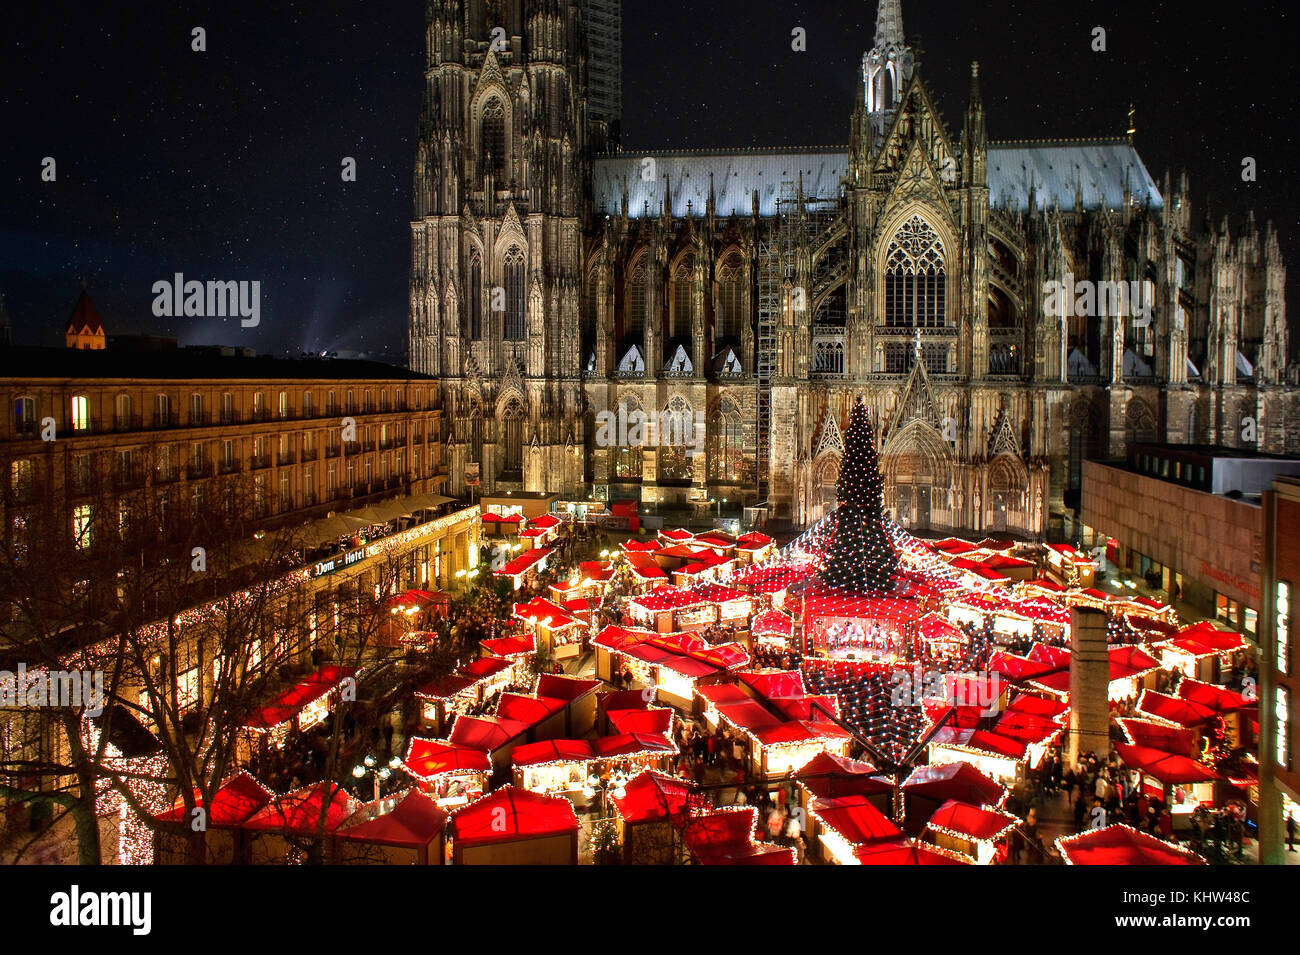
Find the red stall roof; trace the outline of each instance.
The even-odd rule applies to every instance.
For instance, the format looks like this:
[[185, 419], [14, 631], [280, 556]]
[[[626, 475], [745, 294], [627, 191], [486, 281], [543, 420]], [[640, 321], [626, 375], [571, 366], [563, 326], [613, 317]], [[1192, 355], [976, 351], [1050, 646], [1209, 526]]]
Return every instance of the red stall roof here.
[[[194, 794], [196, 805], [207, 809], [207, 824], [209, 828], [231, 828], [239, 826], [269, 803], [275, 795], [246, 771], [242, 771], [224, 783], [215, 791], [210, 807], [205, 807], [201, 793], [196, 789]], [[156, 816], [160, 822], [189, 822], [183, 800], [178, 800], [174, 807]]]
[[1120, 743], [1116, 745], [1116, 749], [1125, 764], [1167, 784], [1209, 782], [1221, 779], [1220, 775], [1208, 766], [1190, 757], [1141, 745]]
[[507, 657], [535, 652], [535, 643], [532, 634], [526, 634], [522, 636], [514, 636], [498, 638], [490, 638], [481, 640], [480, 645], [484, 651], [498, 657]]
[[578, 822], [571, 803], [566, 798], [541, 795], [507, 785], [467, 805], [458, 808], [450, 815], [450, 832], [453, 839], [463, 845], [481, 845], [578, 831]]
[[586, 762], [592, 760], [594, 756], [593, 744], [588, 740], [566, 739], [556, 739], [524, 744], [515, 747], [510, 754], [513, 766], [522, 767], [553, 762]]
[[1138, 866], [1161, 865], [1195, 865], [1206, 864], [1205, 860], [1197, 855], [1122, 824], [1114, 824], [1104, 828], [1085, 832], [1078, 835], [1059, 838], [1056, 843], [1066, 864], [1077, 865]]
[[455, 719], [449, 741], [459, 746], [464, 746], [490, 752], [502, 747], [525, 733], [529, 728], [529, 724], [514, 720], [488, 716], [474, 716], [460, 715]]
[[521, 575], [552, 553], [552, 548], [535, 548], [525, 552], [499, 569], [492, 572], [498, 576], [508, 576], [512, 577]]
[[1021, 822], [1017, 817], [1004, 812], [981, 808], [956, 800], [950, 800], [942, 805], [931, 817], [927, 825], [932, 829], [945, 831], [975, 840], [995, 841], [1001, 838]]
[[811, 810], [826, 826], [834, 830], [853, 846], [859, 846], [883, 839], [896, 839], [902, 836], [901, 830], [862, 795], [848, 795], [827, 799], [819, 798], [812, 803]]
[[496, 715], [500, 719], [515, 721], [531, 726], [538, 724], [566, 708], [567, 701], [553, 698], [526, 696], [507, 692], [500, 695]]
[[399, 796], [364, 805], [355, 812], [336, 833], [341, 838], [384, 845], [416, 848], [427, 845], [440, 836], [449, 815], [431, 799], [412, 787]]
[[862, 865], [965, 865], [972, 864], [971, 860], [943, 852], [934, 847], [907, 840], [874, 842], [855, 850], [855, 856]]
[[957, 762], [930, 766], [919, 767], [901, 784], [904, 791], [943, 801], [954, 799], [977, 805], [999, 805], [1006, 794], [1005, 788], [967, 763]]
[[871, 795], [893, 791], [893, 783], [888, 779], [878, 775], [875, 767], [868, 763], [821, 751], [795, 773], [795, 777], [814, 797], [827, 798], [855, 795]]
[[573, 701], [603, 685], [600, 680], [546, 673], [539, 675], [534, 694], [540, 697], [548, 697], [567, 701]]
[[611, 725], [620, 733], [667, 733], [671, 728], [674, 710], [667, 707], [660, 708], [645, 708], [621, 710], [608, 710], [607, 716]]
[[318, 671], [277, 696], [271, 703], [249, 717], [243, 725], [250, 728], [267, 729], [277, 726], [293, 718], [306, 706], [333, 690], [345, 679], [355, 677], [357, 668], [327, 665], [321, 667]]
[[1190, 757], [1194, 756], [1197, 750], [1197, 734], [1194, 730], [1150, 721], [1126, 718], [1116, 720], [1129, 740], [1136, 745], [1155, 749]]
[[445, 774], [472, 773], [491, 773], [492, 765], [486, 750], [461, 744], [455, 744], [448, 740], [414, 737], [410, 741], [403, 763], [405, 771], [414, 777], [427, 780]]
[[612, 800], [618, 813], [625, 821], [634, 823], [670, 819], [680, 828], [689, 810], [690, 788], [684, 781], [652, 771], [642, 771], [626, 784], [624, 797], [614, 796]]
[[595, 757], [603, 759], [644, 754], [671, 754], [679, 752], [676, 745], [666, 734], [636, 733], [624, 733], [598, 738], [593, 742]]
[[752, 806], [741, 809], [721, 810], [694, 816], [689, 820], [685, 833], [685, 841], [698, 862], [706, 865], [795, 864], [795, 850], [755, 843], [752, 838], [757, 812]]
[[751, 624], [751, 632], [756, 635], [769, 634], [776, 634], [788, 637], [793, 634], [793, 620], [786, 614], [777, 610], [768, 610], [755, 617]]
[[1180, 683], [1178, 689], [1178, 697], [1209, 708], [1220, 714], [1253, 708], [1258, 705], [1256, 700], [1248, 699], [1241, 694], [1213, 684], [1206, 683], [1185, 677]]
[[1199, 726], [1216, 718], [1216, 712], [1211, 708], [1202, 704], [1150, 690], [1145, 688], [1137, 703], [1137, 713], [1149, 716], [1159, 720], [1187, 727]]
[[279, 797], [264, 807], [243, 823], [243, 828], [264, 831], [286, 831], [308, 835], [319, 832], [324, 813], [324, 832], [332, 833], [355, 812], [358, 802], [334, 783], [326, 781], [311, 787], [302, 788]]

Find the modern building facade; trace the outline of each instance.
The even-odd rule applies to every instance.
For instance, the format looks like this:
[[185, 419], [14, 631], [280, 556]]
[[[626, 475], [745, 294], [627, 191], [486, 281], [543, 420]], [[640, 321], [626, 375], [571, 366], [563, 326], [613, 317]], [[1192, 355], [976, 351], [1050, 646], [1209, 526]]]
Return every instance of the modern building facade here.
[[1104, 548], [1110, 540], [1116, 542], [1107, 557], [1118, 575], [1159, 581], [1156, 587], [1207, 617], [1218, 619], [1258, 640], [1260, 615], [1264, 605], [1264, 514], [1261, 496], [1277, 476], [1300, 475], [1300, 459], [1179, 445], [1132, 444], [1124, 461], [1084, 461], [1080, 516], [1085, 544]]
[[[417, 154], [409, 342], [411, 367], [443, 380], [448, 423], [450, 487], [459, 490], [467, 463], [479, 464], [485, 491], [516, 489], [671, 504], [713, 499], [766, 505], [771, 516], [807, 524], [832, 508], [842, 453], [841, 430], [855, 395], [864, 396], [877, 422], [889, 509], [908, 527], [1045, 534], [1075, 505], [1087, 457], [1122, 457], [1127, 441], [1213, 444], [1275, 452], [1300, 450], [1300, 404], [1289, 363], [1283, 264], [1274, 227], [1200, 222], [1185, 175], [1155, 181], [1136, 150], [1132, 125], [1116, 138], [994, 143], [988, 138], [977, 63], [971, 67], [968, 106], [955, 128], [939, 114], [904, 35], [900, 0], [883, 0], [846, 127], [847, 147], [619, 153], [595, 120], [583, 2], [430, 0], [425, 98]], [[596, 415], [621, 412], [700, 421], [701, 441], [610, 442], [600, 437]], [[507, 48], [493, 49], [489, 22], [506, 26]]]

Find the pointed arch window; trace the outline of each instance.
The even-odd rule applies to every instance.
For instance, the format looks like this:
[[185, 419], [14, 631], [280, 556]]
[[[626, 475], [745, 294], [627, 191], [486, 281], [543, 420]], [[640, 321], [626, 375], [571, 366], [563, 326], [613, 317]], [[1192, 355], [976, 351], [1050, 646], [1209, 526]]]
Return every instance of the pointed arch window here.
[[518, 398], [511, 398], [502, 417], [502, 467], [503, 475], [513, 475], [522, 472], [523, 435], [526, 412]]
[[710, 462], [713, 480], [730, 481], [740, 480], [745, 469], [743, 456], [744, 444], [743, 421], [738, 407], [732, 399], [724, 398], [719, 403], [713, 427], [713, 454]]
[[726, 257], [719, 272], [718, 285], [718, 310], [716, 335], [721, 340], [738, 341], [741, 335], [742, 325], [742, 280], [743, 270], [741, 256], [734, 252]]
[[525, 312], [526, 292], [524, 255], [517, 247], [512, 247], [507, 253], [505, 259], [505, 288], [506, 306], [504, 336], [506, 341], [522, 341], [525, 336]]
[[918, 216], [914, 216], [902, 225], [891, 240], [887, 253], [885, 269], [885, 324], [894, 327], [943, 327], [946, 323], [946, 269], [943, 246], [934, 230]]
[[505, 115], [503, 103], [500, 99], [494, 98], [484, 105], [481, 121], [481, 138], [480, 143], [482, 152], [481, 167], [483, 176], [490, 172], [499, 186], [504, 180], [507, 158], [506, 154]]
[[648, 273], [643, 255], [634, 266], [628, 280], [624, 336], [639, 341], [644, 337], [647, 309], [647, 285]]
[[692, 335], [693, 319], [693, 279], [695, 264], [695, 256], [689, 255], [682, 259], [673, 276], [673, 302], [669, 338], [688, 338]]
[[481, 341], [483, 337], [483, 295], [482, 264], [480, 258], [476, 252], [471, 258], [470, 263], [468, 284], [469, 312], [469, 332], [471, 341]]

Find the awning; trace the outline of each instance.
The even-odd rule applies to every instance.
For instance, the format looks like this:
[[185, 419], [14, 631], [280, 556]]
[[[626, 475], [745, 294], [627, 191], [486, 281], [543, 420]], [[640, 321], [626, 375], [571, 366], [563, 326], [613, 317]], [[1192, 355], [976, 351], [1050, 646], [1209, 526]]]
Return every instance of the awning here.
[[1206, 864], [1205, 860], [1196, 854], [1121, 824], [1114, 825], [1057, 840], [1057, 845], [1066, 864], [1075, 865], [1139, 866], [1162, 865], [1197, 865]]

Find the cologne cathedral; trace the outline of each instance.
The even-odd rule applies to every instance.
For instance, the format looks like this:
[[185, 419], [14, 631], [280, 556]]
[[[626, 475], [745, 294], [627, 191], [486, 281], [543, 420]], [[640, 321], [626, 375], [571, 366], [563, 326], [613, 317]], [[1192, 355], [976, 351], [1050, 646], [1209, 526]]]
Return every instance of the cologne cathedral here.
[[[442, 378], [451, 487], [463, 491], [467, 465], [478, 465], [483, 492], [527, 491], [713, 510], [710, 500], [765, 507], [769, 520], [808, 524], [833, 510], [848, 414], [862, 396], [875, 430], [888, 512], [913, 530], [1009, 531], [1035, 538], [1056, 531], [1076, 501], [1083, 459], [1123, 456], [1128, 442], [1163, 442], [1300, 452], [1300, 398], [1288, 360], [1283, 267], [1277, 232], [1250, 219], [1242, 232], [1196, 216], [1186, 177], [1153, 179], [1127, 131], [1112, 139], [990, 142], [977, 64], [971, 64], [968, 104], [955, 126], [939, 115], [903, 30], [901, 0], [880, 0], [873, 46], [864, 54], [845, 147], [624, 153], [618, 148], [619, 0], [428, 0], [425, 92], [415, 176], [409, 342], [411, 367]], [[598, 437], [599, 413], [687, 416], [704, 426], [694, 442], [614, 443]]]

